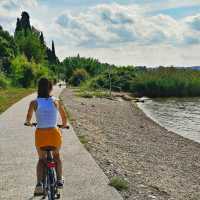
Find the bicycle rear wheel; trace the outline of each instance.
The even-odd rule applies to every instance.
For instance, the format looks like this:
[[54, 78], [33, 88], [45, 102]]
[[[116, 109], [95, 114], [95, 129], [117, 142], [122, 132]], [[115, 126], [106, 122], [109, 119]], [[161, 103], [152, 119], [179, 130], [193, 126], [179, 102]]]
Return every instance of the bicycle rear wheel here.
[[47, 195], [49, 200], [55, 200], [56, 190], [56, 186], [55, 173], [53, 169], [49, 169], [47, 175]]

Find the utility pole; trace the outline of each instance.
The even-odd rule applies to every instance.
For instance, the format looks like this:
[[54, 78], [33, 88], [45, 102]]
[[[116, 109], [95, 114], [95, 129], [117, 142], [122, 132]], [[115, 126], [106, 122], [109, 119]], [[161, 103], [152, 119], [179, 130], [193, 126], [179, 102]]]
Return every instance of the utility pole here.
[[111, 65], [109, 63], [109, 95], [111, 99], [112, 97], [112, 88], [111, 75]]

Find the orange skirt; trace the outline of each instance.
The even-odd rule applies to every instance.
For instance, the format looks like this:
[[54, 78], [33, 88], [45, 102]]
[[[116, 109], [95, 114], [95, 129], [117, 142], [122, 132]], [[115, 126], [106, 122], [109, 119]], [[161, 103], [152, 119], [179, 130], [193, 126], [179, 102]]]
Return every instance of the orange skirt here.
[[49, 146], [54, 146], [52, 147], [60, 148], [62, 143], [62, 135], [60, 129], [56, 128], [47, 128], [45, 129], [36, 129], [35, 134], [35, 146], [38, 148]]

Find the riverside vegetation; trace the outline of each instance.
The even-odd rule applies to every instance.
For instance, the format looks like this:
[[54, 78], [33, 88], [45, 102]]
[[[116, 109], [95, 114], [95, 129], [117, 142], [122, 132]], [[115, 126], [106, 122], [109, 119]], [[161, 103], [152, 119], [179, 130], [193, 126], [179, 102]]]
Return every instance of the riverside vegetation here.
[[62, 74], [65, 80], [70, 84], [74, 86], [80, 86], [80, 96], [87, 97], [91, 98], [94, 92], [94, 96], [105, 96], [109, 94], [104, 91], [110, 88], [109, 72], [110, 76], [112, 85], [111, 89], [115, 91], [120, 91], [129, 92], [136, 96], [161, 97], [169, 97], [173, 96], [179, 97], [196, 96], [200, 96], [200, 71], [189, 68], [162, 67], [154, 68], [139, 67], [129, 66], [123, 66], [119, 67], [105, 63], [101, 64], [98, 60], [90, 58], [84, 58], [79, 56], [75, 57], [67, 57], [61, 64], [61, 68]]

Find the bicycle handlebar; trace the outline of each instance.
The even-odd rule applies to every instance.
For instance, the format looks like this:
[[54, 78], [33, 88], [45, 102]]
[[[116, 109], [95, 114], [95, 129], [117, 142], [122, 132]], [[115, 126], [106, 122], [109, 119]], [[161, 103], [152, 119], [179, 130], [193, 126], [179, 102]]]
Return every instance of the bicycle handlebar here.
[[[67, 125], [66, 127], [62, 127], [64, 126], [60, 124], [57, 124], [57, 127], [64, 129], [68, 129], [71, 128]], [[32, 126], [36, 127], [37, 125], [37, 123], [33, 123], [29, 125], [25, 123], [24, 122], [24, 126], [27, 126], [34, 127]]]

